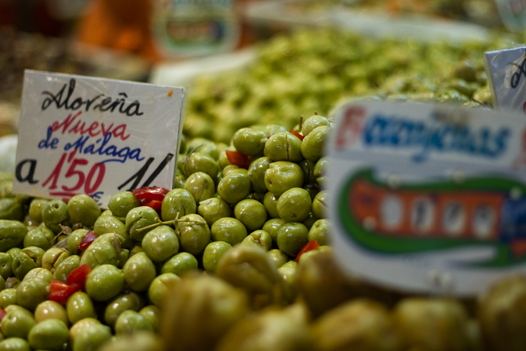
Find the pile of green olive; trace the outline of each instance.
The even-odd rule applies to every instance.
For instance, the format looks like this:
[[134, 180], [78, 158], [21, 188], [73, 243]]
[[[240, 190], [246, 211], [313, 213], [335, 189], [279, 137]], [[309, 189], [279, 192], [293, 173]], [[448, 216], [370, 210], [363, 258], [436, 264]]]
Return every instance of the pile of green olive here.
[[484, 51], [512, 48], [514, 42], [524, 42], [523, 37], [512, 38], [508, 35], [495, 36], [488, 42], [470, 42], [460, 45], [445, 42], [425, 43], [397, 38], [392, 40], [372, 38], [335, 30], [315, 28], [298, 30], [293, 33], [279, 36], [260, 46], [256, 59], [247, 68], [214, 76], [209, 74], [198, 77], [189, 91], [189, 101], [184, 128], [185, 133], [191, 137], [204, 137], [220, 142], [228, 142], [236, 130], [258, 123], [270, 124], [277, 123], [291, 129], [296, 124], [298, 115], [309, 116], [314, 111], [327, 115], [341, 100], [372, 95], [377, 99], [399, 100], [450, 101], [468, 104], [492, 104], [483, 63]]
[[[318, 251], [328, 250], [329, 223], [325, 216], [327, 196], [323, 184], [326, 159], [322, 157], [323, 145], [331, 128], [327, 118], [315, 114], [290, 131], [279, 125], [255, 126], [238, 130], [234, 135], [230, 146], [200, 138], [182, 142], [173, 189], [166, 193], [158, 210], [145, 205], [131, 190], [118, 193], [111, 198], [104, 212], [89, 195], [76, 195], [67, 202], [11, 195], [12, 176], [3, 174], [0, 178], [0, 306], [7, 312], [1, 323], [0, 350], [22, 350], [37, 349], [58, 350], [71, 349], [75, 351], [93, 350], [105, 343], [117, 348], [123, 336], [145, 332], [142, 342], [153, 347], [158, 341], [154, 336], [159, 329], [160, 308], [168, 287], [189, 272], [201, 271], [213, 276], [221, 256], [237, 245], [261, 248], [275, 270], [285, 265], [281, 273], [284, 277], [293, 274], [296, 264], [293, 260], [307, 243], [314, 240], [320, 245]], [[49, 300], [51, 280], [57, 280], [66, 283], [70, 272], [84, 264], [92, 268], [85, 281], [85, 291], [78, 291], [70, 296], [65, 304]], [[78, 247], [91, 232], [97, 237], [84, 250]], [[283, 301], [292, 299], [290, 294]]]

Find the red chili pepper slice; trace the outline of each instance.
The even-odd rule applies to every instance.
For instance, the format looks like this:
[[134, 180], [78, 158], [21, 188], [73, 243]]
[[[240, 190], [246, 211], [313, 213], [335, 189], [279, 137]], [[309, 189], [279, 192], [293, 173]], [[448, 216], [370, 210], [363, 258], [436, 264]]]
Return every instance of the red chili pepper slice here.
[[85, 251], [97, 237], [92, 231], [88, 231], [88, 232], [84, 238], [82, 240], [78, 246], [77, 249], [81, 251]]
[[313, 240], [304, 245], [297, 255], [295, 259], [296, 262], [299, 262], [300, 256], [305, 253], [309, 251], [316, 250], [320, 247], [316, 240]]
[[250, 164], [250, 156], [245, 155], [235, 151], [227, 150], [225, 151], [228, 161], [233, 165], [235, 165], [241, 168], [248, 169]]
[[68, 286], [67, 284], [57, 280], [51, 280], [50, 285], [50, 292], [53, 293], [66, 290]]
[[141, 204], [144, 206], [148, 206], [152, 208], [153, 209], [158, 212], [161, 210], [162, 206], [162, 201], [156, 200], [152, 200], [148, 201], [144, 200], [146, 201]]
[[300, 139], [302, 141], [304, 138], [304, 136], [303, 136], [299, 133], [293, 129], [291, 127], [290, 132], [290, 133], [294, 135]]
[[144, 201], [149, 200], [147, 201], [155, 200], [162, 201], [167, 193], [169, 192], [169, 190], [165, 188], [161, 187], [142, 187], [144, 188], [140, 188], [132, 190], [132, 191], [138, 198], [144, 202]]
[[67, 278], [67, 284], [70, 285], [78, 285], [82, 291], [86, 291], [85, 286], [87, 278], [87, 277], [92, 270], [92, 269], [88, 264], [84, 264], [79, 267], [70, 272], [70, 273]]
[[63, 290], [52, 292], [51, 293], [49, 297], [50, 300], [58, 302], [65, 305], [71, 295], [80, 290], [80, 286], [77, 284], [73, 284], [69, 285], [63, 284], [67, 287]]

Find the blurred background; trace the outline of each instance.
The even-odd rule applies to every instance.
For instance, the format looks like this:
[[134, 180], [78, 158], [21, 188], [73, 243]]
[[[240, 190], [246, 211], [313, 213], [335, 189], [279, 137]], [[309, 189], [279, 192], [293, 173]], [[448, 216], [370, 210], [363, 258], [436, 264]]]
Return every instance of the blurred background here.
[[[385, 43], [377, 40], [394, 40], [398, 42], [437, 45], [444, 42], [458, 49], [475, 42], [478, 46], [464, 50], [480, 55], [480, 43], [488, 44], [512, 36], [511, 42], [522, 41], [520, 24], [511, 24], [501, 21], [502, 7], [494, 0], [365, 0], [284, 1], [222, 0], [213, 1], [147, 0], [0, 0], [0, 136], [16, 133], [24, 69], [33, 69], [190, 87], [190, 104], [184, 131], [190, 136], [200, 136], [227, 142], [235, 129], [278, 115], [296, 121], [299, 113], [310, 114], [316, 109], [325, 114], [342, 98], [367, 95], [377, 95], [382, 83], [403, 69], [414, 75], [418, 70], [408, 68], [410, 60], [418, 61], [428, 54], [413, 48], [408, 58], [397, 57], [398, 63], [382, 63], [379, 57], [392, 55], [384, 53]], [[207, 80], [214, 75], [235, 71], [233, 77], [248, 66], [253, 72], [243, 71], [243, 82], [238, 78], [221, 79], [223, 85]], [[453, 67], [463, 60], [467, 54], [453, 51], [448, 63]], [[218, 130], [206, 129], [207, 120], [230, 122]], [[405, 49], [390, 44], [395, 55], [403, 56], [408, 54]], [[291, 34], [297, 30], [324, 33], [319, 35]], [[523, 10], [521, 1], [515, 1], [514, 14]], [[357, 36], [352, 40], [337, 38], [340, 33]], [[292, 49], [303, 40], [305, 45]], [[431, 69], [435, 63], [430, 62], [426, 68]], [[373, 56], [369, 50], [375, 50], [379, 53]], [[478, 62], [470, 62], [478, 70]], [[371, 48], [364, 47], [365, 43], [371, 43]], [[381, 65], [395, 65], [389, 69]]]

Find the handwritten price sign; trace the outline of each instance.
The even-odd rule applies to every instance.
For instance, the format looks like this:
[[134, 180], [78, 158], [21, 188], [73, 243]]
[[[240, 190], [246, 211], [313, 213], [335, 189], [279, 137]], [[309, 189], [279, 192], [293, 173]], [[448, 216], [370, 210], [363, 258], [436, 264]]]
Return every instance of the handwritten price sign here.
[[184, 88], [171, 87], [104, 79], [33, 71], [28, 70], [25, 74], [22, 106], [19, 128], [19, 139], [13, 191], [34, 196], [67, 200], [77, 194], [85, 193], [93, 197], [101, 206], [105, 206], [115, 193], [145, 186], [161, 186], [171, 189], [172, 187], [183, 117]]

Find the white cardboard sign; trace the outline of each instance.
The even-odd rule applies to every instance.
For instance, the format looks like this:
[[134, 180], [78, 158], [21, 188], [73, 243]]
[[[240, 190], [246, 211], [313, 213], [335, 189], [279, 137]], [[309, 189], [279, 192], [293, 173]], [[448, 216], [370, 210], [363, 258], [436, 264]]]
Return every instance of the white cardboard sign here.
[[446, 293], [461, 296], [475, 295], [506, 274], [526, 272], [526, 119], [520, 114], [476, 108], [463, 108], [447, 105], [418, 104], [364, 101], [351, 103], [340, 109], [328, 145], [329, 162], [328, 166], [329, 216], [333, 227], [332, 242], [339, 260], [345, 268], [362, 277], [395, 289], [424, 293]]
[[89, 194], [104, 208], [111, 197], [118, 192], [146, 186], [160, 186], [171, 189], [177, 160], [179, 140], [184, 116], [184, 88], [163, 86], [98, 78], [42, 72], [27, 70], [25, 74], [15, 175], [13, 191], [37, 197], [62, 199], [67, 200], [77, 194]]
[[494, 105], [499, 108], [503, 108], [524, 113], [526, 113], [526, 47], [518, 47], [518, 48], [485, 52], [485, 61], [486, 69], [489, 80], [489, 84], [492, 94]]

